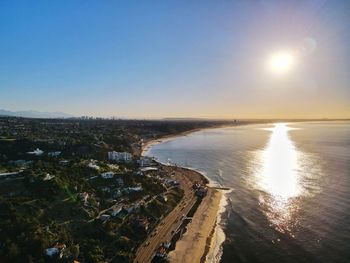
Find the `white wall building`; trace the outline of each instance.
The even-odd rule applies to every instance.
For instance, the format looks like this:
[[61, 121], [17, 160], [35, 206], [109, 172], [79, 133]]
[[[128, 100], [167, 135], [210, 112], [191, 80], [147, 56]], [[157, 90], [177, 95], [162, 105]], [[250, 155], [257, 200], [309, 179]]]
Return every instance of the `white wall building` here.
[[97, 165], [91, 162], [88, 164], [88, 166], [89, 168], [97, 170], [100, 170], [100, 167]]
[[45, 151], [43, 151], [38, 148], [37, 149], [31, 152], [26, 152], [29, 154], [30, 154], [38, 156], [42, 155], [44, 152]]
[[110, 151], [112, 152], [108, 152], [108, 159], [113, 161], [122, 162], [130, 162], [132, 159], [132, 155], [130, 153], [126, 152], [120, 152]]
[[114, 177], [115, 173], [113, 172], [103, 172], [105, 173], [101, 173], [101, 177], [105, 179], [110, 179]]

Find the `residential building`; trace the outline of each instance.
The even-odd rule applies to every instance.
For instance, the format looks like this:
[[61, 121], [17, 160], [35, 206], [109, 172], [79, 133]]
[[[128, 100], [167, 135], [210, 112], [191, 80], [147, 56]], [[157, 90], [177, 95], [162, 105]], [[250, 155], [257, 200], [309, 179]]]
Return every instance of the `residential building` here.
[[137, 162], [140, 167], [145, 167], [153, 165], [154, 163], [153, 164], [154, 159], [150, 157], [144, 156], [142, 157], [140, 157], [140, 158]]
[[105, 179], [110, 179], [114, 177], [115, 173], [110, 171], [108, 172], [101, 173], [101, 177]]
[[128, 187], [128, 191], [130, 192], [134, 192], [143, 191], [143, 190], [142, 186], [139, 186], [135, 187]]
[[30, 154], [38, 156], [42, 155], [44, 152], [45, 151], [43, 151], [38, 148], [37, 149], [31, 152], [27, 152], [27, 154]]
[[51, 157], [58, 157], [61, 153], [61, 151], [55, 151], [53, 152], [48, 152], [48, 156]]
[[66, 245], [64, 244], [56, 243], [56, 245], [52, 247], [46, 249], [46, 255], [50, 257], [59, 256], [59, 258], [62, 258], [63, 257], [63, 253], [66, 247]]
[[90, 168], [96, 170], [100, 170], [100, 167], [97, 165], [91, 162], [88, 164], [89, 169]]
[[112, 152], [108, 152], [108, 159], [113, 161], [120, 162], [130, 162], [132, 159], [132, 155], [130, 153], [126, 152], [122, 152], [110, 151]]
[[107, 214], [104, 214], [100, 215], [99, 219], [104, 222], [105, 222], [110, 219], [111, 216]]
[[124, 187], [124, 182], [122, 178], [117, 178], [116, 181], [119, 187]]

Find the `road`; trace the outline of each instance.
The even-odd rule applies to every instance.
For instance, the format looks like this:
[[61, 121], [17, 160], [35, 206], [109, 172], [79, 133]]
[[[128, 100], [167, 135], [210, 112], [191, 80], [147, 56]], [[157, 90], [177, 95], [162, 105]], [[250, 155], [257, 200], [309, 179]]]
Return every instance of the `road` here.
[[196, 201], [197, 199], [192, 188], [194, 181], [198, 181], [202, 179], [194, 171], [185, 170], [180, 168], [170, 167], [165, 167], [168, 173], [175, 171], [175, 179], [180, 183], [180, 187], [184, 190], [184, 195], [181, 201], [158, 225], [150, 234], [143, 244], [139, 248], [136, 253], [136, 256], [133, 263], [146, 263], [151, 261], [156, 251], [163, 242], [168, 242], [171, 240], [173, 233], [171, 232], [178, 229], [182, 222], [183, 215], [188, 213]]

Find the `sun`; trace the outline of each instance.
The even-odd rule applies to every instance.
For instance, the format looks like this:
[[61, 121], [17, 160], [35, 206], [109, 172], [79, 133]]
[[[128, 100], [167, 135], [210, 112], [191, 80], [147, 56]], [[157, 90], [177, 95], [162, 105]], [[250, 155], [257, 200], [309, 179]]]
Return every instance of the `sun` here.
[[268, 59], [268, 68], [272, 73], [279, 74], [284, 74], [292, 70], [295, 64], [295, 57], [293, 53], [289, 51], [278, 51], [280, 52], [273, 53]]

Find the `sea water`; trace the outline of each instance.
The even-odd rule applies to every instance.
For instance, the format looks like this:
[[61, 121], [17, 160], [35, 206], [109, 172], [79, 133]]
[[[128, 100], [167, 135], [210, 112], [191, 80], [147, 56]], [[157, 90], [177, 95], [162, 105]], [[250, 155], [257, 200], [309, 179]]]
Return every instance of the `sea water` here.
[[216, 232], [220, 234], [214, 243], [221, 248], [212, 249], [217, 255], [210, 255], [207, 261], [218, 262], [350, 262], [350, 122], [330, 122], [280, 123], [238, 126], [205, 130], [167, 140], [151, 146], [145, 154], [152, 156], [165, 163], [169, 162], [203, 172], [214, 184], [232, 189], [226, 195], [226, 208], [219, 221], [220, 225]]

